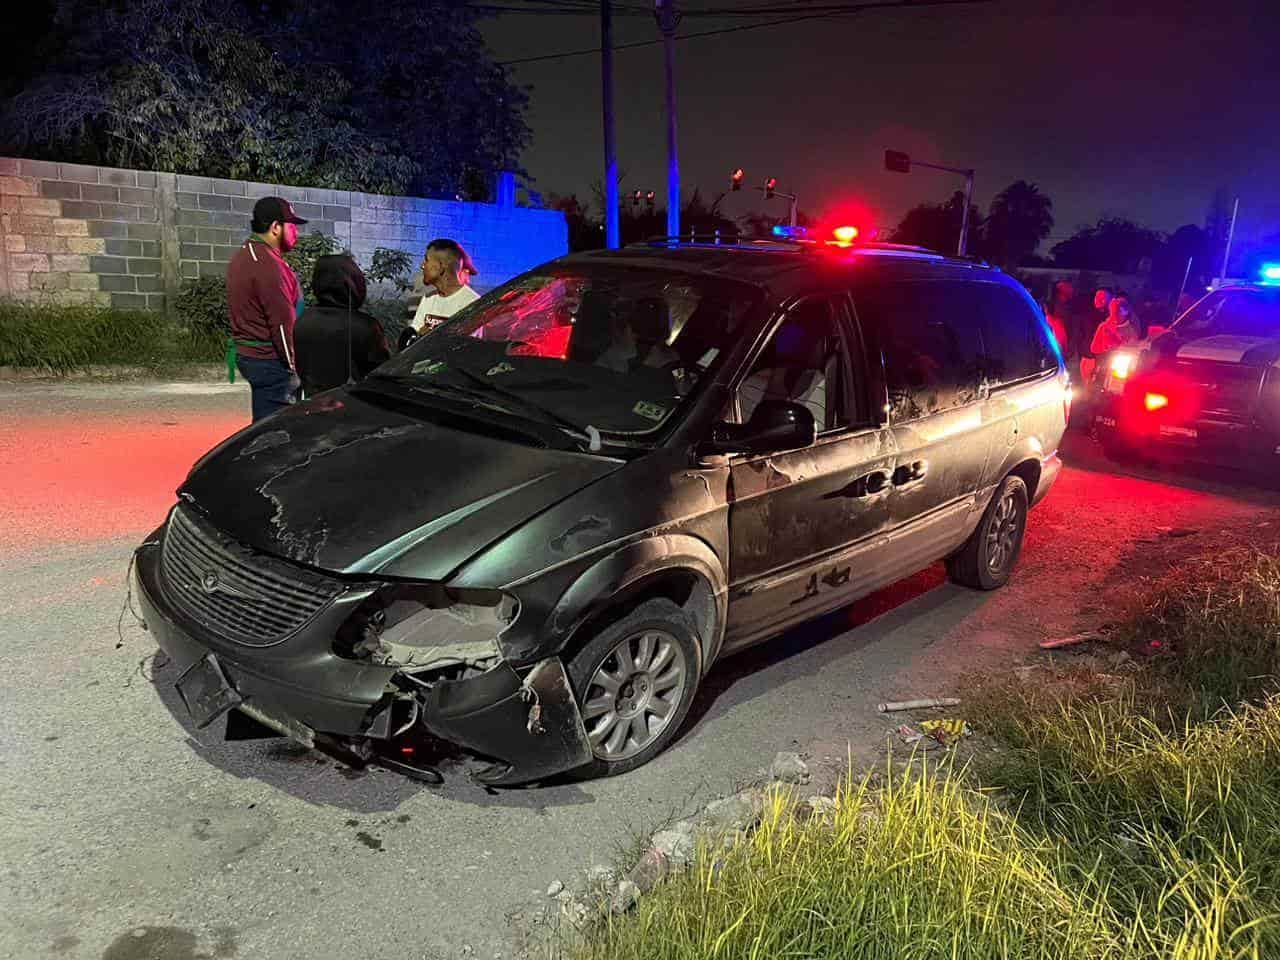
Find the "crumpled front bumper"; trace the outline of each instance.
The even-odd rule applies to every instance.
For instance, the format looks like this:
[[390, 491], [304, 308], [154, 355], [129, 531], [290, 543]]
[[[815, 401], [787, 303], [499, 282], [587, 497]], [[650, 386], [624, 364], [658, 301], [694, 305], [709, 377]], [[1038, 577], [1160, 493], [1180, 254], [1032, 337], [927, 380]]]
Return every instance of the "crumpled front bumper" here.
[[[385, 741], [392, 736], [391, 705], [404, 688], [396, 683], [396, 668], [342, 659], [332, 651], [332, 636], [364, 596], [340, 597], [295, 636], [272, 648], [249, 648], [221, 640], [182, 618], [165, 599], [160, 563], [160, 532], [135, 552], [134, 589], [146, 627], [177, 668], [179, 678], [212, 655], [230, 690], [230, 706], [294, 739], [348, 760], [335, 745], [352, 744], [351, 760], [358, 757], [361, 742]], [[590, 760], [591, 751], [582, 719], [561, 660], [554, 657], [541, 661], [523, 674], [504, 661], [481, 675], [457, 681], [441, 681], [421, 693], [421, 723], [431, 734], [497, 762], [476, 778], [494, 786], [527, 783], [581, 767]]]

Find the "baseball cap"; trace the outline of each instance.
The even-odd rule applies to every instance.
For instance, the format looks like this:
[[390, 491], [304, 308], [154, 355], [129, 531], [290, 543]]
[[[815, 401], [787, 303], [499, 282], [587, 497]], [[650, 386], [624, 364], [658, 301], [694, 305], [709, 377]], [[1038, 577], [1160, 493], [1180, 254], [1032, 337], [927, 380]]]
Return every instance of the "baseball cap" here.
[[258, 223], [269, 224], [275, 222], [302, 224], [307, 224], [306, 220], [301, 218], [296, 214], [288, 201], [279, 197], [263, 197], [256, 202], [253, 211], [253, 220]]

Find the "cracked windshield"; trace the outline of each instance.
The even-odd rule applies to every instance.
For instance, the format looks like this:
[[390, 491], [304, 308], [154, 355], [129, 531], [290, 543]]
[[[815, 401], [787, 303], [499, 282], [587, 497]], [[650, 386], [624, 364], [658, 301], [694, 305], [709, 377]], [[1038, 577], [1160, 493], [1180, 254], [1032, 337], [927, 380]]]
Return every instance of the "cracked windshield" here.
[[645, 434], [662, 426], [709, 375], [741, 330], [757, 298], [751, 289], [742, 285], [659, 272], [580, 270], [529, 276], [477, 302], [382, 367], [375, 376], [404, 381], [436, 392], [482, 396], [484, 403], [530, 419], [557, 423], [566, 429], [617, 435]]

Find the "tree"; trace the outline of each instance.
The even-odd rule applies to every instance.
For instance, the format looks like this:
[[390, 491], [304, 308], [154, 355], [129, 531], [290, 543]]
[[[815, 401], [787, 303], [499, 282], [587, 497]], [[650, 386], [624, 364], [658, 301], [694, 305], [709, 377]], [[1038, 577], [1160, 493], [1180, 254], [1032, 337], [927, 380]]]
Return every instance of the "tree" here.
[[[523, 117], [525, 97], [490, 59], [475, 26], [478, 14], [469, 7], [436, 0], [389, 0], [372, 16], [367, 8], [326, 0], [310, 5], [269, 5], [240, 0], [115, 0], [54, 0], [51, 33], [39, 40], [49, 51], [18, 85], [0, 120], [0, 147], [24, 155], [207, 175], [394, 193], [413, 192], [442, 195], [487, 193], [493, 173], [513, 165], [528, 136]], [[429, 35], [403, 29], [405, 23], [431, 21]]]
[[605, 241], [604, 226], [600, 219], [593, 214], [591, 206], [580, 202], [576, 194], [564, 195], [550, 194], [546, 202], [547, 208], [561, 212], [565, 217], [568, 230], [569, 251], [576, 252], [603, 248]]
[[993, 199], [988, 217], [983, 225], [980, 247], [984, 255], [993, 262], [1009, 269], [1022, 265], [1035, 251], [1041, 241], [1048, 236], [1053, 227], [1052, 200], [1040, 192], [1036, 185], [1020, 179], [1008, 186]]
[[1082, 228], [1070, 238], [1054, 246], [1052, 251], [1056, 266], [1073, 269], [1085, 269], [1123, 273], [1137, 272], [1143, 260], [1154, 256], [1161, 246], [1163, 239], [1158, 232], [1143, 228], [1124, 218], [1101, 219], [1095, 225]]
[[1187, 272], [1187, 264], [1191, 260], [1191, 271], [1187, 281], [1188, 290], [1202, 287], [1206, 279], [1213, 275], [1210, 236], [1203, 230], [1191, 223], [1177, 229], [1156, 253], [1153, 260], [1152, 285], [1156, 289], [1175, 293], [1180, 287]]
[[[964, 196], [963, 191], [956, 191], [948, 201], [942, 204], [922, 204], [909, 211], [891, 237], [893, 242], [923, 246], [936, 251], [949, 253], [956, 250], [963, 218]], [[970, 236], [980, 238], [983, 224], [981, 214], [976, 206], [971, 206], [969, 222]]]

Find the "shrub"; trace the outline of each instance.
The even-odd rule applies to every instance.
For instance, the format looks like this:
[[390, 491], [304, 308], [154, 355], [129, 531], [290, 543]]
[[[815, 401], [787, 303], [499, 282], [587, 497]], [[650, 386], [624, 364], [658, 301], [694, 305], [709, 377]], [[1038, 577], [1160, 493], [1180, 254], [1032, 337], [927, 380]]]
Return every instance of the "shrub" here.
[[403, 250], [379, 247], [374, 250], [371, 262], [365, 273], [368, 280], [375, 283], [391, 283], [400, 294], [406, 293], [412, 286], [410, 275], [413, 269], [413, 257]]
[[13, 301], [0, 301], [0, 365], [43, 368], [59, 373], [90, 364], [154, 364], [164, 358], [170, 342], [168, 324], [161, 314], [82, 305], [31, 304]]
[[305, 303], [310, 304], [315, 299], [311, 284], [316, 260], [321, 256], [333, 254], [339, 251], [338, 241], [334, 237], [318, 232], [313, 232], [300, 237], [295, 247], [284, 255], [285, 260], [293, 270], [301, 286]]

